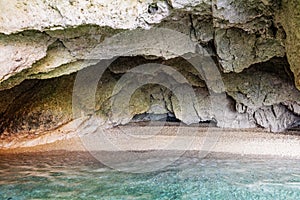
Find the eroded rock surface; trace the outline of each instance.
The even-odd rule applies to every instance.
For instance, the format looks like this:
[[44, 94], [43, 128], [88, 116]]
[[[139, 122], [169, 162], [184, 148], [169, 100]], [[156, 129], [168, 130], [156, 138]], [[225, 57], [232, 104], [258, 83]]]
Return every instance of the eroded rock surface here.
[[[268, 68], [275, 63], [265, 63], [265, 67], [253, 66], [249, 69], [239, 74], [233, 73], [228, 74], [222, 73], [221, 76], [225, 86], [225, 92], [217, 93], [207, 88], [200, 74], [192, 68], [192, 65], [181, 58], [177, 58], [165, 61], [159, 58], [150, 60], [140, 57], [120, 57], [104, 73], [101, 78], [94, 94], [90, 91], [97, 76], [93, 76], [101, 66], [101, 63], [85, 69], [85, 79], [75, 93], [74, 90], [74, 82], [77, 78], [75, 74], [44, 80], [26, 81], [10, 90], [0, 92], [10, 100], [1, 102], [2, 117], [1, 126], [5, 134], [14, 133], [25, 133], [40, 134], [47, 131], [56, 129], [72, 121], [75, 117], [73, 108], [80, 110], [80, 117], [93, 116], [102, 120], [102, 122], [114, 126], [129, 123], [136, 115], [144, 115], [143, 120], [155, 120], [164, 119], [168, 116], [173, 116], [185, 123], [189, 124], [213, 121], [218, 127], [231, 128], [248, 128], [263, 127], [272, 132], [283, 131], [297, 125], [300, 119], [299, 114], [299, 105], [300, 93], [286, 74], [277, 75], [274, 71], [280, 71], [285, 69], [276, 70]], [[179, 62], [182, 70], [178, 73], [184, 76], [177, 78], [169, 72], [177, 72]], [[148, 70], [141, 71], [135, 69], [142, 66], [149, 63]], [[159, 68], [161, 63], [168, 64], [171, 68]], [[157, 79], [161, 84], [156, 85]], [[189, 78], [192, 73], [194, 78]], [[195, 85], [195, 78], [198, 80]], [[155, 67], [149, 71], [151, 67]]]
[[282, 24], [286, 32], [287, 37], [286, 42], [286, 46], [287, 56], [289, 60], [290, 65], [295, 77], [295, 83], [298, 89], [300, 89], [300, 35], [300, 4], [299, 0], [283, 0], [282, 3], [282, 9], [280, 15], [279, 20]]
[[[10, 77], [32, 66], [34, 73], [44, 73], [47, 78], [46, 70], [63, 67], [63, 73], [56, 73], [51, 77], [67, 74], [66, 68], [70, 68], [70, 73], [82, 68], [73, 65], [81, 65], [80, 60], [85, 59], [96, 46], [102, 45], [102, 59], [115, 56], [138, 55], [153, 55], [166, 58], [177, 57], [171, 54], [183, 54], [191, 50], [181, 46], [176, 48], [175, 52], [162, 52], [160, 48], [165, 49], [171, 43], [178, 42], [178, 37], [172, 33], [161, 37], [153, 32], [149, 33], [153, 37], [148, 37], [146, 33], [135, 30], [129, 32], [125, 30], [139, 27], [147, 29], [153, 27], [165, 28], [188, 35], [191, 39], [202, 44], [214, 43], [216, 47], [206, 46], [209, 53], [215, 49], [224, 72], [240, 72], [253, 64], [267, 61], [274, 57], [285, 57], [285, 32], [280, 23], [275, 20], [275, 15], [281, 11], [280, 3], [266, 0], [246, 1], [223, 0], [213, 1], [206, 0], [196, 1], [158, 1], [154, 3], [150, 1], [123, 1], [117, 6], [111, 1], [87, 1], [83, 3], [79, 1], [62, 2], [58, 1], [21, 1], [15, 0], [4, 6], [0, 16], [0, 32], [6, 34], [12, 34], [7, 36], [1, 35], [5, 40], [1, 51], [5, 56], [9, 46], [10, 50], [16, 52], [22, 47], [16, 45], [15, 38], [22, 43], [27, 44], [23, 57], [27, 62], [18, 67], [11, 59], [18, 60], [19, 58], [6, 59], [1, 65], [1, 69], [5, 68], [3, 76]], [[30, 33], [31, 37], [24, 37], [19, 34], [12, 33], [32, 30], [45, 31], [46, 35], [36, 32]], [[56, 54], [66, 55], [63, 53], [69, 53], [64, 60], [49, 60]], [[45, 56], [45, 50], [53, 41], [58, 41], [62, 44], [48, 47], [48, 58], [42, 60]], [[133, 46], [140, 51], [127, 52], [126, 48], [132, 49]], [[16, 83], [5, 83], [11, 87], [21, 82], [15, 79]], [[157, 44], [157, 48], [151, 48], [146, 50], [147, 46], [152, 46], [153, 42]], [[295, 39], [288, 39], [288, 43], [294, 43]], [[286, 45], [290, 49], [298, 45]], [[39, 60], [39, 66], [31, 65]], [[24, 78], [29, 73], [18, 75]], [[292, 61], [291, 55], [288, 51], [288, 58]], [[36, 58], [30, 55], [38, 50], [38, 53], [34, 53]], [[31, 16], [38, 16], [32, 21]], [[295, 37], [288, 33], [288, 38]], [[18, 70], [12, 72], [10, 69], [14, 70], [16, 66]], [[37, 45], [44, 48], [37, 49]], [[296, 48], [289, 52], [295, 52]], [[296, 75], [297, 71], [292, 69]], [[46, 63], [47, 67], [43, 67]]]
[[[299, 77], [300, 61], [299, 10], [300, 2], [296, 0], [287, 1], [255, 0], [251, 1], [225, 0], [113, 1], [81, 1], [15, 0], [8, 2], [0, 0], [0, 112], [1, 118], [0, 123], [2, 135], [20, 133], [41, 134], [46, 131], [57, 130], [66, 124], [72, 123], [80, 118], [89, 118], [111, 126], [128, 123], [135, 117], [140, 120], [145, 119], [163, 119], [171, 116], [187, 124], [214, 121], [218, 127], [235, 128], [246, 128], [263, 127], [274, 132], [282, 131], [299, 125], [300, 110]], [[78, 82], [77, 75], [83, 72], [87, 74], [82, 79], [82, 84], [77, 88], [80, 95], [74, 92], [74, 86]], [[102, 72], [100, 82], [95, 74]], [[201, 55], [202, 60], [196, 60], [195, 54]], [[134, 70], [138, 66], [143, 66], [139, 71]]]
[[285, 50], [281, 43], [272, 36], [264, 35], [257, 36], [257, 34], [250, 34], [240, 29], [234, 29], [231, 28], [227, 29], [220, 29], [216, 30], [215, 35], [215, 41], [218, 55], [220, 59], [220, 62], [225, 72], [229, 72], [233, 71], [236, 72], [240, 72], [247, 68], [253, 64], [267, 61], [274, 57], [283, 57], [285, 54]]
[[8, 36], [4, 35], [0, 35], [0, 47], [1, 51], [0, 56], [0, 83], [12, 76], [17, 74], [26, 69], [31, 68], [34, 63], [43, 58], [47, 55], [47, 48], [53, 40], [47, 35], [42, 33], [36, 32], [24, 32], [26, 33], [12, 35]]

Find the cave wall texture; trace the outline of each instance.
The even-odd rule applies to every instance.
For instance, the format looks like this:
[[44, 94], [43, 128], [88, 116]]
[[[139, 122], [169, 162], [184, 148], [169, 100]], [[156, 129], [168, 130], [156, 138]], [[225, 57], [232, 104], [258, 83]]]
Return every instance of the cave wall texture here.
[[[0, 0], [0, 116], [0, 129], [2, 136], [11, 135], [17, 133], [38, 134], [66, 126], [84, 116], [99, 118], [105, 123], [116, 125], [128, 123], [134, 116], [144, 114], [138, 120], [153, 119], [173, 115], [187, 124], [209, 121], [215, 121], [218, 127], [237, 128], [248, 128], [263, 127], [270, 131], [276, 132], [297, 126], [300, 116], [300, 0], [172, 0], [164, 1], [142, 0], [69, 0], [65, 1], [53, 0]], [[146, 84], [147, 76], [137, 80], [133, 78], [122, 84], [117, 84], [122, 76], [135, 66], [152, 63], [170, 66], [184, 76], [195, 92], [196, 98], [191, 101], [188, 95], [182, 99], [187, 115], [182, 114], [182, 103], [170, 88], [155, 84]], [[80, 89], [83, 94], [91, 87], [94, 71], [99, 65], [99, 60], [107, 60], [118, 57], [105, 71], [98, 85], [95, 97], [95, 105], [91, 105], [83, 99], [79, 99], [83, 110], [83, 116], [74, 116], [74, 84], [78, 73], [83, 72], [90, 75]], [[204, 57], [210, 57], [218, 67], [224, 88], [220, 90], [215, 86], [207, 85], [207, 78], [194, 69], [191, 64], [180, 56], [189, 53], [195, 53], [198, 44], [206, 50]], [[125, 98], [126, 88], [134, 82], [143, 85], [132, 94], [128, 111], [124, 104], [118, 104], [117, 112], [112, 113], [112, 102]], [[186, 92], [186, 84], [174, 79], [172, 86], [177, 91]], [[93, 50], [98, 47], [97, 60], [88, 56]], [[161, 51], [180, 43], [184, 44], [170, 51]], [[156, 76], [167, 77], [167, 72], [158, 70]], [[163, 34], [150, 31], [163, 29], [172, 30]], [[139, 77], [138, 72], [130, 71], [131, 77]], [[178, 38], [174, 31], [188, 37]], [[113, 93], [118, 85], [118, 93]]]

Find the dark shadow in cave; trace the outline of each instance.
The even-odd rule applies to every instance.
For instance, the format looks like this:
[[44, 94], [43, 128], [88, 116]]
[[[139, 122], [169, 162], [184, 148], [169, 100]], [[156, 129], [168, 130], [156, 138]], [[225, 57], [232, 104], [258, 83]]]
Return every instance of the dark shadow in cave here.
[[153, 114], [147, 113], [139, 114], [135, 115], [131, 121], [128, 123], [138, 123], [143, 126], [150, 125], [150, 122], [155, 122], [151, 125], [160, 125], [164, 122], [165, 124], [163, 125], [168, 126], [180, 126], [199, 127], [217, 127], [217, 123], [214, 121], [213, 120], [209, 121], [203, 121], [195, 124], [187, 125], [184, 123], [179, 119], [172, 113], [170, 112], [171, 113], [161, 114]]

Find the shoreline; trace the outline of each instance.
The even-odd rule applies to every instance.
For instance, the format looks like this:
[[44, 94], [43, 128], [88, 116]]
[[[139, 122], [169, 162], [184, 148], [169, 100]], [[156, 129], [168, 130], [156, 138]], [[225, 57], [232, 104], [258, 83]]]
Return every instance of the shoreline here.
[[177, 126], [160, 126], [160, 124], [153, 126], [141, 126], [141, 124], [131, 124], [123, 126], [107, 129], [104, 133], [90, 134], [82, 136], [73, 133], [62, 135], [55, 135], [60, 139], [54, 141], [53, 134], [46, 134], [36, 138], [33, 142], [29, 140], [20, 142], [21, 146], [16, 145], [9, 148], [0, 148], [0, 154], [15, 153], [35, 153], [40, 152], [63, 151], [72, 152], [79, 151], [83, 152], [96, 151], [151, 151], [155, 150], [159, 151], [163, 150], [172, 151], [201, 151], [215, 153], [219, 153], [247, 155], [272, 156], [294, 158], [300, 159], [300, 135], [299, 131], [291, 131], [283, 133], [273, 133], [267, 132], [261, 129], [224, 129], [213, 127]]

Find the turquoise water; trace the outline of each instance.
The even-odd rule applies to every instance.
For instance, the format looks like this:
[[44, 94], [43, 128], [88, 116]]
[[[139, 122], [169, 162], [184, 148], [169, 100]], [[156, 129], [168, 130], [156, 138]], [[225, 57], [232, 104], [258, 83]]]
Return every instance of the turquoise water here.
[[86, 153], [55, 153], [11, 155], [0, 155], [0, 199], [18, 200], [23, 199], [144, 199], [247, 199], [290, 199], [295, 200], [300, 199], [300, 161], [279, 158], [267, 158], [243, 157], [231, 155], [211, 155], [202, 159], [192, 152], [186, 154], [174, 163], [165, 168], [155, 172], [139, 174], [119, 172], [104, 166]]

